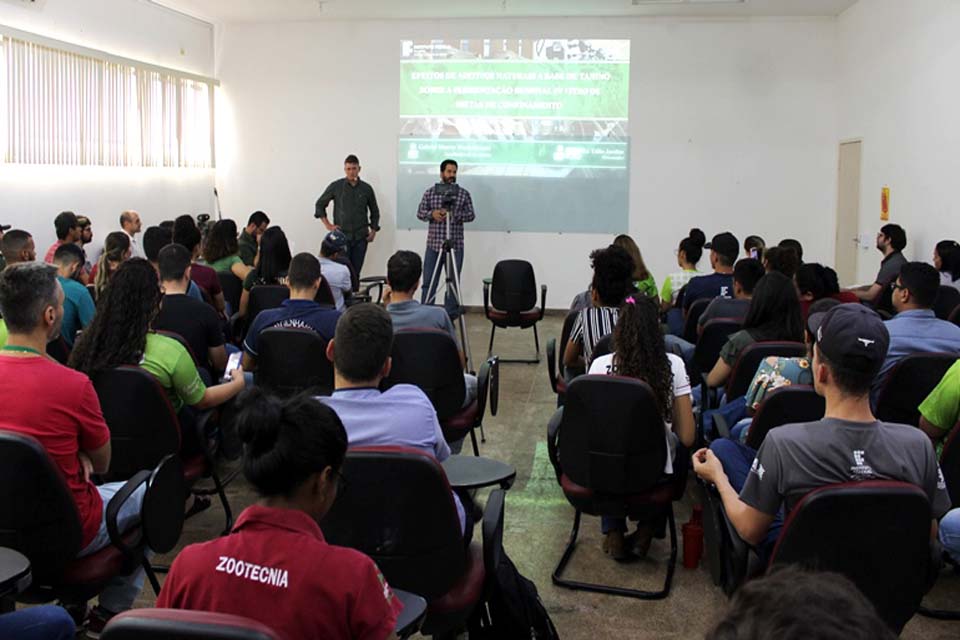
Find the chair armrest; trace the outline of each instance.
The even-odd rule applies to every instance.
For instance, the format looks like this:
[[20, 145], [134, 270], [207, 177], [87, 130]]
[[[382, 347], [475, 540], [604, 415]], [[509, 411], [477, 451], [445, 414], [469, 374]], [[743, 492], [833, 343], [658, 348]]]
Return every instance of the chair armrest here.
[[375, 289], [378, 291], [376, 304], [380, 304], [382, 301], [385, 282], [374, 282], [369, 284], [365, 287], [361, 287], [361, 293], [357, 294], [357, 296], [365, 296], [372, 302], [373, 298], [371, 291]]
[[395, 630], [396, 635], [401, 639], [408, 638], [419, 631], [426, 614], [427, 606], [425, 599], [418, 595], [398, 589], [393, 589], [394, 595], [403, 605], [403, 609], [397, 619]]
[[386, 276], [380, 275], [375, 276], [360, 277], [359, 281], [362, 284], [385, 284], [387, 281]]
[[109, 501], [106, 508], [106, 525], [111, 544], [128, 556], [133, 554], [133, 550], [124, 543], [117, 520], [121, 508], [137, 489], [148, 481], [152, 472], [148, 470], [142, 470], [133, 475]]
[[497, 412], [498, 398], [498, 390], [499, 356], [492, 356], [481, 364], [480, 370], [477, 376], [478, 381], [477, 392], [477, 397], [478, 407], [477, 418], [478, 424], [482, 422], [485, 412], [488, 396], [489, 395], [491, 410], [491, 415], [495, 416]]
[[494, 576], [498, 565], [503, 554], [502, 538], [503, 530], [505, 493], [505, 489], [494, 489], [489, 495], [483, 512], [482, 531], [482, 537], [484, 561], [484, 565], [487, 576]]
[[727, 515], [722, 503], [720, 502], [720, 513], [722, 522], [725, 527], [725, 539], [729, 547], [729, 553], [727, 563], [728, 571], [724, 587], [726, 593], [731, 594], [743, 584], [747, 577], [751, 550], [754, 548], [741, 538]]
[[489, 307], [490, 287], [490, 283], [486, 280], [484, 280], [483, 285], [483, 304], [484, 308], [485, 316], [489, 316]]
[[544, 317], [545, 311], [545, 305], [547, 290], [547, 284], [542, 284], [541, 287], [540, 313], [539, 317], [541, 321]]
[[557, 391], [557, 379], [558, 377], [556, 369], [556, 350], [557, 338], [551, 338], [547, 341], [546, 350], [546, 356], [548, 371], [548, 376], [552, 390], [556, 395]]

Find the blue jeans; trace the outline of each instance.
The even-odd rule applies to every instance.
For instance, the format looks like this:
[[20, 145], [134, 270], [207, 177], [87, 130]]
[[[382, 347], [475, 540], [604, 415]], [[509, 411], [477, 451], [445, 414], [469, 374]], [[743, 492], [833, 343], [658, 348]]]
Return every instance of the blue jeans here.
[[43, 605], [20, 610], [0, 615], [0, 638], [23, 640], [74, 640], [76, 632], [75, 624], [65, 609], [54, 605]]
[[[422, 296], [421, 303], [426, 304], [428, 300], [435, 296], [435, 289], [439, 288], [440, 283], [445, 282], [446, 271], [443, 265], [440, 265], [441, 273], [436, 287], [430, 287], [440, 254], [439, 251], [427, 248], [424, 255]], [[460, 316], [460, 310], [452, 294], [450, 287], [446, 287], [444, 306], [451, 319]], [[454, 250], [453, 252], [456, 257], [457, 276], [462, 272], [463, 258], [463, 250]]]
[[940, 521], [938, 534], [941, 543], [944, 549], [955, 562], [960, 563], [960, 508], [955, 508], [948, 512]]
[[367, 250], [368, 243], [365, 237], [355, 240], [347, 240], [346, 255], [350, 261], [358, 277], [361, 272]]
[[[130, 609], [143, 586], [145, 574], [141, 566], [127, 576], [115, 576], [99, 596], [100, 606], [112, 613], [118, 613]], [[103, 484], [97, 487], [103, 502], [103, 512], [99, 530], [96, 536], [80, 553], [77, 557], [85, 557], [111, 545], [106, 523], [107, 506], [110, 500], [123, 486], [123, 481]], [[120, 509], [117, 518], [119, 532], [124, 533], [140, 522], [141, 507], [147, 485], [142, 484], [127, 500]]]

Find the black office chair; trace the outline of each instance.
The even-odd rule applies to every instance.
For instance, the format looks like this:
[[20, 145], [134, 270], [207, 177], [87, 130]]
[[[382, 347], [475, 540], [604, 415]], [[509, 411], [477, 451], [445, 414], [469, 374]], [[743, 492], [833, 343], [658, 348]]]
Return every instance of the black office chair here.
[[102, 640], [282, 640], [278, 634], [264, 624], [249, 618], [228, 614], [178, 609], [141, 608], [127, 611], [115, 616], [108, 622], [101, 635]]
[[474, 541], [466, 551], [455, 504], [443, 469], [433, 456], [405, 447], [360, 447], [348, 449], [342, 472], [349, 487], [337, 500], [321, 524], [325, 538], [331, 544], [351, 547], [364, 553], [374, 560], [391, 586], [421, 595], [427, 600], [428, 608], [422, 631], [424, 635], [439, 634], [462, 626], [483, 597], [487, 574], [481, 546]]
[[544, 317], [547, 285], [540, 285], [540, 305], [537, 309], [537, 283], [532, 265], [524, 260], [500, 260], [495, 266], [492, 280], [489, 284], [484, 282], [483, 290], [485, 315], [491, 322], [491, 331], [488, 352], [488, 358], [492, 353], [496, 328], [518, 327], [522, 329], [533, 327], [535, 341], [536, 359], [504, 359], [503, 362], [539, 363], [540, 359], [537, 323]]
[[240, 305], [240, 299], [243, 289], [243, 281], [231, 272], [221, 272], [217, 271], [217, 276], [226, 304], [229, 305], [230, 313], [237, 313]]
[[823, 418], [825, 411], [825, 399], [816, 393], [812, 386], [802, 385], [790, 385], [775, 389], [766, 396], [756, 411], [747, 434], [746, 445], [757, 451], [769, 431], [785, 424], [812, 422]]
[[[150, 468], [167, 455], [176, 454], [182, 462], [185, 487], [179, 505], [191, 494], [195, 497], [194, 507], [186, 515], [190, 516], [210, 506], [209, 496], [216, 494], [221, 502], [225, 516], [224, 534], [229, 533], [233, 523], [232, 509], [225, 493], [225, 487], [237, 475], [237, 471], [222, 479], [216, 470], [215, 453], [208, 445], [205, 427], [209, 414], [200, 414], [196, 421], [196, 433], [185, 434], [164, 390], [151, 374], [136, 366], [123, 366], [96, 374], [93, 381], [105, 420], [111, 432], [111, 467], [107, 480], [120, 480], [130, 477], [142, 468]], [[200, 478], [210, 478], [214, 484], [213, 488], [196, 487]]]
[[385, 390], [399, 383], [415, 384], [427, 395], [433, 405], [447, 442], [453, 442], [470, 435], [475, 455], [480, 455], [475, 430], [481, 427], [489, 394], [492, 415], [496, 415], [498, 400], [498, 359], [495, 355], [482, 364], [478, 377], [477, 399], [467, 407], [463, 407], [465, 392], [463, 371], [457, 346], [447, 332], [441, 330], [409, 328], [395, 333], [391, 355], [392, 363], [390, 375], [381, 382], [381, 389]]
[[784, 341], [761, 341], [749, 345], [741, 351], [728, 378], [726, 386], [726, 396], [728, 400], [740, 397], [745, 395], [762, 361], [769, 357], [775, 356], [784, 357], [802, 357], [807, 355], [806, 347], [802, 342]]
[[949, 319], [954, 310], [960, 308], [960, 291], [952, 286], [940, 285], [933, 309], [937, 318], [945, 320]]
[[[164, 456], [149, 470], [138, 470], [104, 507], [111, 544], [98, 551], [80, 558], [82, 530], [75, 502], [61, 471], [36, 439], [22, 434], [0, 430], [0, 544], [23, 554], [31, 563], [32, 585], [16, 597], [20, 602], [39, 603], [57, 600], [82, 610], [88, 600], [94, 597], [116, 576], [128, 574], [143, 565], [155, 593], [159, 593], [160, 587], [145, 555], [148, 548], [164, 554], [176, 546], [183, 525], [182, 468], [175, 456]], [[123, 533], [118, 530], [117, 518], [121, 507], [139, 487], [145, 484], [146, 488], [140, 514], [141, 524]]]
[[861, 481], [824, 486], [808, 493], [796, 504], [787, 517], [770, 559], [770, 567], [781, 564], [797, 564], [821, 571], [834, 571], [847, 576], [875, 606], [878, 615], [898, 634], [917, 610], [924, 595], [931, 586], [932, 559], [930, 538], [931, 508], [926, 494], [913, 484], [890, 481]]
[[307, 389], [314, 389], [318, 395], [329, 395], [333, 392], [334, 382], [333, 366], [326, 356], [327, 342], [316, 333], [308, 329], [286, 328], [272, 327], [261, 332], [257, 339], [258, 353], [254, 378], [256, 385], [282, 396], [291, 396]]
[[956, 354], [948, 353], [915, 353], [902, 358], [887, 374], [876, 400], [875, 415], [881, 421], [907, 424], [918, 426], [920, 417], [918, 407], [939, 382], [958, 358]]
[[703, 298], [693, 301], [687, 310], [682, 337], [686, 341], [694, 344], [698, 342], [699, 328], [699, 320], [706, 308], [714, 298]]
[[[742, 326], [742, 319], [736, 318], [715, 318], [705, 323], [696, 343], [693, 358], [694, 369], [691, 373], [691, 384], [700, 384], [702, 389], [701, 400], [701, 407], [704, 411], [717, 407], [717, 400], [706, 382], [707, 376], [716, 364], [722, 349], [730, 335], [740, 330]], [[698, 427], [698, 432], [702, 433], [702, 424]]]
[[[647, 384], [636, 379], [605, 375], [585, 375], [577, 378], [570, 384], [558, 436], [561, 487], [566, 498], [575, 509], [574, 521], [568, 544], [552, 576], [553, 583], [568, 588], [645, 599], [661, 599], [669, 595], [677, 555], [677, 538], [672, 503], [682, 497], [686, 481], [686, 465], [682, 455], [678, 454], [672, 476], [664, 476], [663, 470], [668, 453], [664, 435], [665, 426], [652, 391]], [[662, 513], [669, 524], [671, 552], [663, 588], [652, 592], [565, 579], [562, 575], [575, 550], [582, 513], [618, 517], [649, 516], [651, 510]]]
[[557, 406], [563, 406], [567, 386], [565, 375], [566, 368], [563, 362], [564, 352], [575, 321], [579, 313], [577, 310], [568, 313], [564, 320], [561, 331], [559, 344], [556, 338], [550, 338], [546, 346], [546, 354], [549, 380], [553, 391], [557, 396]]

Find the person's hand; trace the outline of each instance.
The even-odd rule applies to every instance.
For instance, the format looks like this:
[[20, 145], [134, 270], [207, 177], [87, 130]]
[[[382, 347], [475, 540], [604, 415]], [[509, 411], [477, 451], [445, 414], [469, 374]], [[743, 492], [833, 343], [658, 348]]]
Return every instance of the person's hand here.
[[434, 221], [438, 222], [442, 222], [445, 218], [447, 213], [444, 209], [436, 209], [431, 212], [431, 215]]
[[244, 373], [242, 364], [235, 369], [231, 370], [229, 374], [231, 379], [230, 384], [241, 387], [242, 388], [245, 384], [244, 377]]
[[702, 479], [706, 482], [716, 484], [717, 479], [724, 475], [722, 464], [713, 452], [707, 448], [701, 448], [693, 454], [692, 459], [694, 472]]
[[377, 231], [373, 229], [371, 229], [366, 239], [367, 243], [372, 243], [376, 237]]
[[89, 482], [90, 478], [93, 473], [93, 464], [88, 455], [83, 452], [79, 452], [78, 455], [84, 482]]

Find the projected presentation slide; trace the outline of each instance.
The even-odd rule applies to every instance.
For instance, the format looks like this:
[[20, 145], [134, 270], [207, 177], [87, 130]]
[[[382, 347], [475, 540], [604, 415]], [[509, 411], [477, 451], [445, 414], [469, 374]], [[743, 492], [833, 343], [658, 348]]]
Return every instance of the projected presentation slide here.
[[627, 133], [629, 89], [629, 40], [538, 39], [403, 40], [401, 44], [400, 121], [398, 152], [398, 226], [414, 229], [425, 225], [416, 219], [416, 210], [424, 190], [439, 180], [439, 162], [449, 157], [459, 163], [458, 183], [470, 191], [478, 217], [469, 229], [503, 231], [617, 233], [627, 230], [629, 146]]

